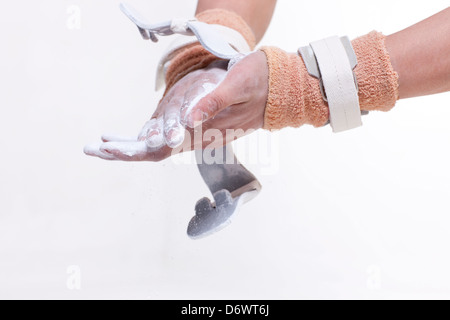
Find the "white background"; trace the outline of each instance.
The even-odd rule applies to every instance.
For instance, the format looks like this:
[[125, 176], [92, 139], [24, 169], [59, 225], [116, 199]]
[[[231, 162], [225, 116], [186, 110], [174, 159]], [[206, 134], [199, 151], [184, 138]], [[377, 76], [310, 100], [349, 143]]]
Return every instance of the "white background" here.
[[[255, 137], [273, 143], [275, 170], [269, 175], [256, 163], [248, 163], [248, 167], [257, 174], [263, 186], [262, 194], [244, 206], [230, 227], [211, 237], [194, 242], [184, 234], [197, 200], [209, 194], [194, 164], [177, 164], [170, 160], [159, 163], [132, 163], [108, 162], [85, 156], [82, 151], [84, 144], [97, 140], [104, 131], [135, 135], [154, 109], [160, 93], [153, 92], [155, 70], [158, 59], [169, 40], [164, 39], [157, 45], [141, 40], [137, 30], [118, 9], [119, 1], [103, 0], [39, 1], [8, 1], [0, 12], [0, 102], [2, 113], [0, 120], [0, 298], [201, 299], [400, 298], [450, 298], [450, 124], [450, 94], [445, 94], [402, 101], [389, 113], [374, 113], [364, 118], [364, 127], [334, 136], [330, 128], [314, 129], [310, 127], [284, 130], [272, 136], [262, 132]], [[293, 51], [300, 45], [334, 34], [356, 37], [375, 29], [389, 35], [446, 8], [448, 1], [296, 1], [280, 0], [271, 27], [262, 42]], [[193, 14], [196, 0], [128, 0], [152, 21]], [[73, 29], [73, 8], [80, 10], [80, 28]]]

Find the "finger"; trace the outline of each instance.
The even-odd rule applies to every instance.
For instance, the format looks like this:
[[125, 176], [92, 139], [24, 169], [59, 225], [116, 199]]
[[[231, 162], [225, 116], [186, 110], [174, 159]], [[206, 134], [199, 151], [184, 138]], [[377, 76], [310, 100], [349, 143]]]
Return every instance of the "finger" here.
[[145, 140], [146, 142], [148, 147], [153, 148], [160, 148], [165, 145], [165, 141], [163, 131], [163, 127], [164, 121], [163, 117], [161, 117], [157, 119], [147, 132], [147, 137], [146, 135]]
[[109, 155], [110, 155], [119, 160], [128, 161], [136, 161], [145, 160], [146, 156], [149, 151], [145, 141], [136, 141], [132, 142], [111, 142], [103, 143], [100, 147], [100, 151]]
[[189, 112], [184, 116], [184, 122], [187, 127], [193, 128], [197, 122], [204, 122], [212, 118], [229, 106], [233, 104], [233, 101], [229, 95], [232, 94], [230, 90], [222, 87], [218, 87], [213, 91], [200, 98], [191, 108]]
[[150, 148], [147, 146], [145, 141], [140, 141], [136, 142], [111, 142], [102, 144], [100, 148], [101, 151], [107, 154], [110, 154], [116, 158], [114, 159], [125, 161], [150, 161], [155, 162], [163, 160], [170, 156], [172, 149], [165, 145], [160, 148]]
[[251, 96], [252, 92], [255, 87], [255, 79], [251, 76], [251, 72], [255, 72], [259, 66], [254, 63], [254, 57], [249, 59], [253, 54], [243, 57], [239, 57], [239, 61], [234, 63], [231, 68], [227, 73], [224, 79], [218, 84], [216, 88], [202, 98], [191, 108], [191, 112], [185, 117], [186, 125], [192, 128], [197, 122], [203, 122], [212, 118], [229, 106], [239, 104], [248, 101]]
[[[211, 93], [217, 87], [217, 83], [213, 83], [205, 81], [207, 82], [200, 83], [191, 87], [191, 89], [186, 92], [183, 104], [180, 111], [180, 120], [183, 125], [189, 125], [188, 121], [188, 117], [193, 117], [190, 115], [194, 108], [202, 98]], [[201, 116], [203, 117], [203, 113]]]
[[127, 136], [123, 136], [112, 134], [103, 134], [101, 138], [103, 142], [113, 142], [111, 141], [126, 142], [137, 141], [136, 137]]
[[150, 129], [154, 127], [156, 125], [157, 119], [156, 119], [153, 118], [146, 122], [138, 136], [137, 140], [141, 141], [145, 140], [148, 135]]
[[106, 160], [118, 160], [111, 154], [105, 153], [100, 150], [101, 143], [93, 143], [95, 144], [86, 145], [83, 150], [86, 155], [91, 156], [97, 157]]
[[180, 104], [172, 103], [168, 105], [167, 104], [164, 116], [163, 133], [166, 144], [171, 148], [176, 148], [182, 144], [184, 140], [185, 136], [185, 129], [180, 122], [180, 114], [179, 112]]
[[204, 122], [214, 117], [228, 106], [242, 102], [239, 94], [242, 90], [243, 85], [239, 79], [229, 74], [217, 85], [193, 102], [189, 109], [191, 109], [184, 116], [183, 120], [186, 126], [193, 128], [197, 122]]

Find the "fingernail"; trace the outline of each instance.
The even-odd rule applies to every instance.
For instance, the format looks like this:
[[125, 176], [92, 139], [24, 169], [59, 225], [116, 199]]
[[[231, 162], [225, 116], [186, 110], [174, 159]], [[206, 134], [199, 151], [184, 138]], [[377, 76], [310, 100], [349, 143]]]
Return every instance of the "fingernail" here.
[[113, 154], [113, 151], [115, 151], [118, 149], [115, 149], [110, 146], [104, 146], [102, 145], [99, 149], [101, 152], [109, 154]]
[[159, 130], [150, 130], [148, 135], [145, 141], [146, 141], [147, 146], [151, 148], [156, 148], [160, 147], [164, 145], [164, 138], [162, 134], [161, 134]]
[[144, 126], [138, 136], [138, 140], [140, 141], [144, 141], [150, 132], [156, 124], [157, 123], [157, 119], [150, 119], [150, 120], [146, 122]]
[[149, 133], [150, 128], [144, 128], [139, 134], [137, 139], [138, 141], [142, 141], [145, 140]]
[[115, 160], [115, 158], [112, 154], [101, 151], [100, 148], [102, 143], [92, 143], [94, 144], [86, 145], [84, 148], [84, 153], [89, 156], [98, 157], [102, 159], [109, 160]]
[[132, 157], [136, 155], [145, 153], [147, 150], [147, 146], [145, 142], [134, 142], [126, 143], [116, 142], [118, 143], [112, 142], [108, 142], [110, 143], [104, 143], [100, 148], [101, 152], [106, 152], [117, 156], [118, 155], [125, 155], [129, 157]]
[[166, 141], [167, 145], [171, 148], [176, 148], [180, 146], [183, 143], [184, 139], [184, 127], [183, 129], [179, 128], [175, 128], [173, 129], [172, 129], [168, 132]]
[[186, 125], [187, 124], [190, 128], [193, 128], [195, 123], [202, 122], [206, 121], [207, 117], [207, 114], [201, 110], [199, 109], [195, 109], [197, 110], [193, 110], [187, 117]]

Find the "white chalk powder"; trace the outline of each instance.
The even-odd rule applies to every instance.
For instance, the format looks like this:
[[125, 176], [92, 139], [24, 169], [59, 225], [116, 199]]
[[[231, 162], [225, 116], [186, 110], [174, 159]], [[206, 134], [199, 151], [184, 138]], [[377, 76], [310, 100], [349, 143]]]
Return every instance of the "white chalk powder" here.
[[114, 142], [112, 141], [121, 142], [128, 142], [137, 141], [136, 137], [127, 136], [123, 136], [112, 134], [103, 134], [102, 136], [102, 140], [106, 142]]
[[102, 143], [98, 142], [100, 143], [93, 143], [85, 146], [84, 149], [84, 153], [91, 156], [95, 156], [106, 160], [115, 160], [115, 158], [113, 155], [103, 152], [100, 150]]
[[201, 87], [205, 90], [200, 94], [198, 95], [187, 105], [183, 121], [186, 122], [188, 117], [192, 111], [192, 110], [197, 104], [200, 100], [209, 94], [217, 88], [218, 84], [208, 83], [204, 83]]
[[105, 143], [101, 146], [101, 150], [107, 150], [113, 153], [117, 151], [130, 157], [132, 157], [139, 154], [145, 154], [147, 151], [147, 146], [145, 142], [146, 141], [141, 141], [137, 142], [111, 142]]

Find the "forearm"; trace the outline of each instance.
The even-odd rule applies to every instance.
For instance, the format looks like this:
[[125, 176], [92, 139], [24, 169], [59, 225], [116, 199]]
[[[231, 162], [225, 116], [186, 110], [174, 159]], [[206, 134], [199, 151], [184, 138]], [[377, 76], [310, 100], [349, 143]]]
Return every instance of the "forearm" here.
[[269, 26], [276, 4], [276, 0], [198, 0], [198, 3], [196, 13], [197, 14], [206, 10], [211, 9], [219, 8], [233, 11], [243, 18], [254, 32], [256, 38], [256, 42], [260, 41]]
[[391, 35], [386, 38], [386, 46], [389, 53], [394, 70], [399, 74], [399, 95], [401, 99], [450, 91], [450, 7], [439, 13], [406, 29]]
[[[197, 10], [195, 16], [199, 21], [209, 24], [219, 25], [238, 32], [238, 34], [231, 35], [231, 44], [235, 43], [237, 45], [235, 48], [242, 53], [253, 50], [268, 26], [275, 6], [276, 0], [250, 0], [246, 1], [228, 0], [199, 0]], [[170, 64], [166, 64], [165, 77], [166, 93], [177, 82], [185, 76], [193, 71], [205, 68], [219, 59], [219, 58], [207, 50], [199, 43], [184, 46], [184, 47], [175, 51], [170, 60]]]

